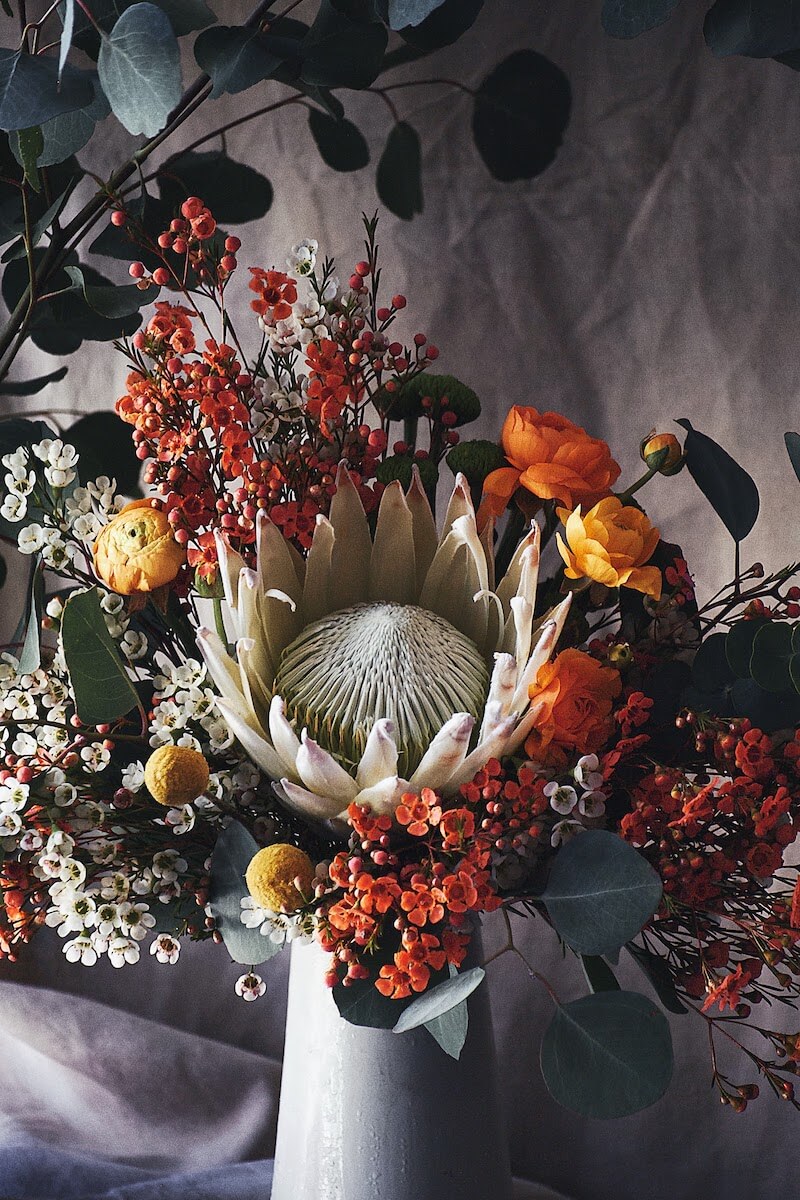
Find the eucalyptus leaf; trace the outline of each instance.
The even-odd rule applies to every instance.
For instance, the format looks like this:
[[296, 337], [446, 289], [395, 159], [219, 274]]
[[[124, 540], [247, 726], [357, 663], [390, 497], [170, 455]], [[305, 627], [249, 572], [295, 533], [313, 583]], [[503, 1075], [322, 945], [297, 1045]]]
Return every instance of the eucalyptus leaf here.
[[596, 993], [601, 991], [618, 990], [620, 986], [610, 966], [603, 957], [591, 955], [581, 955], [581, 962], [585, 976], [592, 992]]
[[660, 1002], [670, 1012], [677, 1015], [684, 1015], [689, 1011], [678, 996], [673, 978], [664, 959], [651, 952], [646, 947], [630, 942], [625, 947], [653, 987]]
[[390, 28], [397, 31], [405, 28], [418, 26], [443, 4], [443, 0], [388, 0], [388, 20]]
[[36, 192], [40, 192], [40, 182], [37, 164], [44, 150], [44, 140], [41, 127], [37, 125], [29, 129], [20, 130], [16, 135], [25, 180]]
[[706, 42], [713, 53], [719, 57], [742, 55], [753, 57], [769, 57], [781, 55], [800, 48], [800, 0], [716, 0], [706, 15], [703, 29]]
[[98, 286], [87, 283], [84, 270], [78, 267], [66, 266], [65, 272], [91, 309], [102, 317], [111, 319], [127, 317], [137, 313], [140, 308], [154, 300], [160, 290], [155, 284], [140, 289], [137, 284], [125, 285]]
[[471, 28], [481, 11], [485, 0], [444, 0], [427, 18], [417, 25], [409, 25], [399, 30], [401, 36], [407, 43], [425, 54], [454, 43]]
[[209, 895], [209, 902], [216, 926], [232, 959], [243, 965], [256, 966], [277, 954], [282, 948], [256, 929], [247, 928], [241, 921], [241, 900], [248, 896], [245, 880], [245, 873], [251, 860], [259, 848], [249, 831], [239, 822], [233, 821], [219, 834], [212, 853]]
[[163, 11], [151, 3], [137, 3], [123, 12], [110, 33], [102, 36], [98, 64], [100, 81], [114, 114], [129, 132], [153, 137], [166, 125], [168, 117], [179, 101], [181, 93], [181, 79], [178, 44], [169, 19]]
[[98, 122], [110, 114], [110, 106], [98, 83], [95, 92], [95, 97], [91, 104], [81, 109], [55, 117], [42, 126], [44, 145], [39, 161], [40, 167], [47, 167], [64, 161], [84, 147], [91, 138]]
[[423, 198], [421, 172], [421, 150], [419, 137], [415, 129], [406, 122], [399, 122], [392, 128], [377, 168], [376, 183], [378, 194], [383, 204], [402, 220], [412, 220], [414, 215], [423, 211]]
[[759, 686], [770, 692], [781, 693], [792, 690], [793, 684], [789, 664], [794, 654], [792, 641], [793, 627], [786, 622], [767, 620], [762, 623], [753, 640], [750, 664], [750, 675]]
[[736, 622], [729, 630], [725, 638], [725, 652], [728, 664], [734, 675], [740, 678], [749, 678], [754, 639], [764, 622], [757, 619], [749, 619]]
[[321, 0], [319, 11], [304, 40], [301, 78], [310, 85], [362, 89], [370, 86], [380, 73], [388, 38], [386, 27], [380, 20], [366, 23], [352, 19], [336, 10], [330, 0]]
[[540, 1061], [544, 1082], [555, 1099], [566, 1108], [583, 1116], [607, 1119], [626, 1116], [650, 1106], [664, 1094], [672, 1078], [673, 1054], [669, 1025], [665, 1016], [651, 1001], [638, 992], [620, 991], [603, 991], [559, 1006], [542, 1039]]
[[451, 1057], [458, 1061], [467, 1037], [469, 1021], [468, 1006], [467, 999], [462, 1001], [442, 1015], [426, 1022], [424, 1027], [434, 1038], [443, 1050]]
[[197, 63], [209, 76], [213, 84], [211, 96], [215, 98], [225, 93], [235, 94], [246, 90], [258, 83], [271, 77], [283, 61], [269, 46], [267, 40], [256, 30], [234, 26], [217, 26], [200, 34], [195, 43], [194, 50]]
[[335, 120], [327, 114], [312, 108], [309, 112], [309, 127], [318, 150], [324, 162], [333, 169], [344, 173], [360, 169], [367, 165], [370, 157], [368, 144], [358, 128], [351, 122], [345, 119]]
[[692, 678], [697, 687], [705, 692], [714, 692], [725, 687], [733, 682], [734, 676], [727, 653], [727, 635], [720, 631], [705, 638], [696, 653], [692, 666]]
[[675, 422], [688, 431], [684, 446], [687, 468], [695, 481], [736, 542], [743, 540], [752, 529], [758, 516], [760, 504], [758, 489], [749, 474], [720, 446], [708, 436], [693, 428], [690, 420], [683, 418]]
[[571, 89], [566, 76], [557, 66], [534, 50], [518, 50], [497, 66], [482, 82], [475, 97], [472, 125], [474, 139], [479, 152], [490, 172], [497, 179], [504, 182], [534, 178], [552, 163], [561, 144], [571, 111]]
[[680, 0], [604, 0], [601, 17], [603, 28], [610, 36], [621, 39], [628, 39], [636, 37], [663, 24], [669, 19]]
[[44, 604], [44, 586], [41, 559], [37, 556], [32, 565], [28, 595], [21, 624], [21, 646], [15, 652], [18, 659], [18, 669], [20, 674], [26, 674], [36, 671], [41, 664], [41, 621]]
[[637, 934], [658, 908], [663, 890], [660, 878], [647, 860], [616, 834], [601, 830], [587, 830], [568, 841], [556, 855], [542, 899], [555, 929], [571, 947], [582, 954], [605, 955], [619, 948]]
[[84, 107], [93, 100], [93, 87], [89, 73], [67, 65], [58, 80], [58, 64], [53, 58], [0, 48], [0, 128], [11, 131], [26, 129], [42, 124], [60, 114]]
[[76, 702], [76, 711], [81, 720], [89, 726], [112, 721], [130, 712], [138, 703], [138, 697], [115, 643], [108, 632], [97, 587], [72, 593], [68, 598], [62, 615], [60, 635], [64, 656]]
[[61, 0], [60, 11], [63, 23], [59, 47], [58, 76], [60, 80], [71, 45], [74, 32], [75, 20], [75, 0]]
[[395, 1034], [403, 1033], [441, 1017], [470, 996], [485, 978], [485, 970], [480, 967], [474, 967], [462, 973], [457, 974], [432, 987], [429, 987], [412, 1001], [405, 1009], [393, 1027]]

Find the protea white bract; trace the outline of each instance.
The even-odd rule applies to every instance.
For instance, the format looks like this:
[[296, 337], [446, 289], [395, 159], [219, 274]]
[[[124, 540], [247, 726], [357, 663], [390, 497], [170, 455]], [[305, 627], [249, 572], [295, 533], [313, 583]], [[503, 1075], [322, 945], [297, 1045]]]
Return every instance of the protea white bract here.
[[569, 597], [535, 625], [533, 615], [539, 563], [539, 533], [535, 524], [518, 546], [506, 575], [495, 589], [491, 527], [479, 535], [466, 481], [459, 475], [439, 534], [417, 472], [406, 495], [397, 481], [382, 493], [373, 540], [358, 493], [346, 469], [340, 468], [329, 517], [318, 517], [310, 551], [305, 562], [263, 512], [258, 516], [255, 571], [219, 539], [218, 552], [225, 594], [227, 632], [234, 645], [235, 659], [216, 632], [201, 628], [199, 645], [220, 695], [219, 707], [245, 751], [276, 783], [277, 793], [287, 807], [314, 821], [341, 817], [353, 800], [380, 812], [393, 812], [403, 793], [427, 787], [452, 795], [492, 758], [515, 753], [534, 726], [538, 710], [529, 701], [529, 686], [552, 651], [567, 616]]

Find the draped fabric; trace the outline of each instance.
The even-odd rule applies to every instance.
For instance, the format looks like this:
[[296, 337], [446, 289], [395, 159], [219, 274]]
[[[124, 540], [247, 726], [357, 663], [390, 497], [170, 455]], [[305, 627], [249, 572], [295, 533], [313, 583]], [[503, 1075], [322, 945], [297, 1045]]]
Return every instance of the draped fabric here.
[[[493, 437], [509, 404], [558, 409], [610, 441], [629, 481], [639, 473], [639, 436], [686, 415], [748, 465], [762, 492], [763, 514], [742, 555], [773, 565], [798, 557], [796, 489], [782, 446], [782, 431], [797, 427], [800, 234], [796, 213], [800, 184], [800, 81], [795, 73], [771, 61], [714, 60], [701, 41], [703, 4], [685, 0], [667, 26], [632, 42], [611, 41], [599, 29], [599, 0], [489, 0], [473, 32], [433, 62], [397, 70], [396, 79], [456, 74], [473, 85], [512, 50], [529, 45], [558, 63], [573, 83], [573, 115], [556, 163], [537, 180], [506, 185], [492, 181], [470, 142], [468, 99], [438, 87], [393, 92], [396, 107], [421, 132], [426, 212], [409, 225], [385, 213], [380, 228], [388, 291], [408, 294], [410, 333], [421, 327], [442, 349], [440, 366], [472, 384], [485, 404], [477, 435]], [[257, 1004], [243, 1005], [232, 993], [238, 971], [217, 947], [189, 945], [174, 968], [148, 960], [116, 972], [105, 963], [90, 970], [65, 963], [56, 937], [46, 932], [18, 966], [0, 966], [1, 1197], [237, 1197], [266, 1194], [277, 1098], [286, 968], [280, 957], [268, 966], [269, 993]], [[646, 1113], [608, 1124], [572, 1117], [548, 1099], [537, 1070], [538, 1045], [550, 1002], [509, 955], [490, 966], [490, 977], [514, 1170], [578, 1200], [688, 1200], [700, 1196], [761, 1200], [782, 1190], [798, 1129], [795, 1111], [766, 1095], [738, 1118], [719, 1107], [711, 1090], [705, 1025], [693, 1016], [673, 1018], [677, 1070], [670, 1094]], [[336, 176], [319, 162], [299, 108], [232, 130], [227, 151], [271, 177], [276, 201], [263, 223], [242, 227], [241, 263], [282, 264], [290, 244], [310, 235], [345, 265], [359, 259], [359, 213], [377, 205], [371, 168]], [[641, 497], [669, 540], [683, 543], [701, 590], [732, 567], [732, 549], [726, 533], [685, 474], [651, 483]], [[41, 402], [68, 425], [65, 413], [110, 406], [122, 389], [125, 371], [109, 345], [92, 344], [69, 360], [69, 376]], [[584, 985], [540, 921], [521, 927], [520, 942], [566, 998], [578, 996]], [[347, 111], [378, 149], [392, 120], [380, 96], [347, 96]], [[186, 129], [184, 143], [261, 103], [249, 91], [203, 108]], [[92, 167], [106, 172], [128, 142], [111, 128], [92, 152]], [[54, 361], [29, 346], [18, 364], [27, 375], [51, 369]], [[745, 1061], [722, 1053], [736, 1083], [754, 1079]], [[629, 963], [620, 974], [630, 986], [646, 987]], [[249, 320], [243, 280], [240, 325]], [[227, 3], [225, 20], [244, 9]]]

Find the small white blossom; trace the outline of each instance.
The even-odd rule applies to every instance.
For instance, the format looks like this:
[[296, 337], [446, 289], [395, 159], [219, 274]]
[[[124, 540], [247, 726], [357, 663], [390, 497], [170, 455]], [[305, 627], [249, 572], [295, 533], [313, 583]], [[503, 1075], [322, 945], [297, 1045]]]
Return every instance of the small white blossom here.
[[144, 785], [144, 765], [141, 761], [137, 760], [127, 765], [122, 773], [121, 782], [122, 786], [133, 793], [139, 792]]
[[574, 770], [575, 781], [585, 790], [594, 791], [603, 784], [603, 774], [599, 770], [599, 760], [596, 754], [584, 755], [579, 759]]
[[22, 520], [25, 516], [27, 512], [27, 499], [23, 496], [11, 493], [6, 495], [0, 508], [0, 515], [7, 520], [11, 522], [17, 522]]
[[578, 797], [574, 788], [568, 785], [562, 785], [555, 781], [551, 781], [544, 786], [543, 793], [549, 800], [551, 808], [562, 815], [569, 815], [574, 809], [578, 801]]
[[90, 936], [80, 936], [65, 944], [63, 948], [63, 952], [68, 961], [74, 963], [80, 963], [85, 966], [94, 966], [98, 960], [98, 953]]
[[165, 933], [159, 935], [150, 945], [150, 954], [155, 956], [158, 962], [173, 964], [177, 962], [180, 952], [180, 942], [171, 935]]
[[305, 238], [293, 246], [287, 259], [287, 265], [291, 271], [300, 276], [307, 276], [313, 273], [316, 263], [316, 258], [319, 246], [318, 240], [310, 238]]
[[551, 846], [555, 848], [564, 843], [572, 837], [580, 833], [585, 832], [585, 826], [578, 821], [570, 820], [565, 820], [557, 823], [553, 828], [551, 832]]
[[29, 555], [37, 553], [42, 550], [45, 543], [45, 531], [40, 524], [33, 522], [20, 531], [17, 541], [19, 551], [23, 554]]
[[196, 819], [196, 815], [192, 805], [187, 803], [178, 808], [170, 808], [167, 813], [165, 818], [166, 824], [172, 828], [174, 833], [179, 836], [190, 832], [194, 827]]
[[246, 1001], [251, 1002], [257, 1000], [265, 994], [266, 990], [266, 984], [262, 978], [253, 972], [250, 972], [239, 977], [235, 985], [236, 994]]
[[109, 943], [107, 953], [113, 967], [120, 968], [127, 964], [135, 964], [140, 958], [140, 949], [137, 942], [128, 937], [118, 936]]

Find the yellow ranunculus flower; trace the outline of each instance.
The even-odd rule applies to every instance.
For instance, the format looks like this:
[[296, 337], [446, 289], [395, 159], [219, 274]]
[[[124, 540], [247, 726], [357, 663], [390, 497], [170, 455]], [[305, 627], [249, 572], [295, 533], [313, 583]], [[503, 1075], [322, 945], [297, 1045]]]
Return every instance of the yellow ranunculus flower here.
[[565, 525], [566, 541], [557, 533], [556, 538], [559, 551], [566, 565], [565, 574], [569, 579], [587, 578], [610, 587], [626, 586], [659, 600], [662, 588], [662, 577], [659, 568], [644, 566], [655, 551], [660, 535], [642, 511], [634, 506], [624, 506], [618, 497], [612, 496], [602, 500], [582, 516], [580, 506], [572, 512], [566, 509], [557, 509], [559, 518]]
[[114, 591], [123, 595], [151, 592], [173, 581], [185, 560], [185, 551], [175, 540], [166, 515], [163, 511], [153, 508], [149, 500], [141, 499], [126, 505], [101, 531], [93, 547], [94, 568], [99, 578]]
[[[263, 848], [256, 853], [247, 869], [245, 879], [249, 893], [259, 906], [273, 912], [294, 912], [301, 906], [311, 890], [314, 871], [310, 858], [299, 848], [289, 844], [278, 843]], [[300, 892], [294, 880], [299, 880], [301, 887]]]

